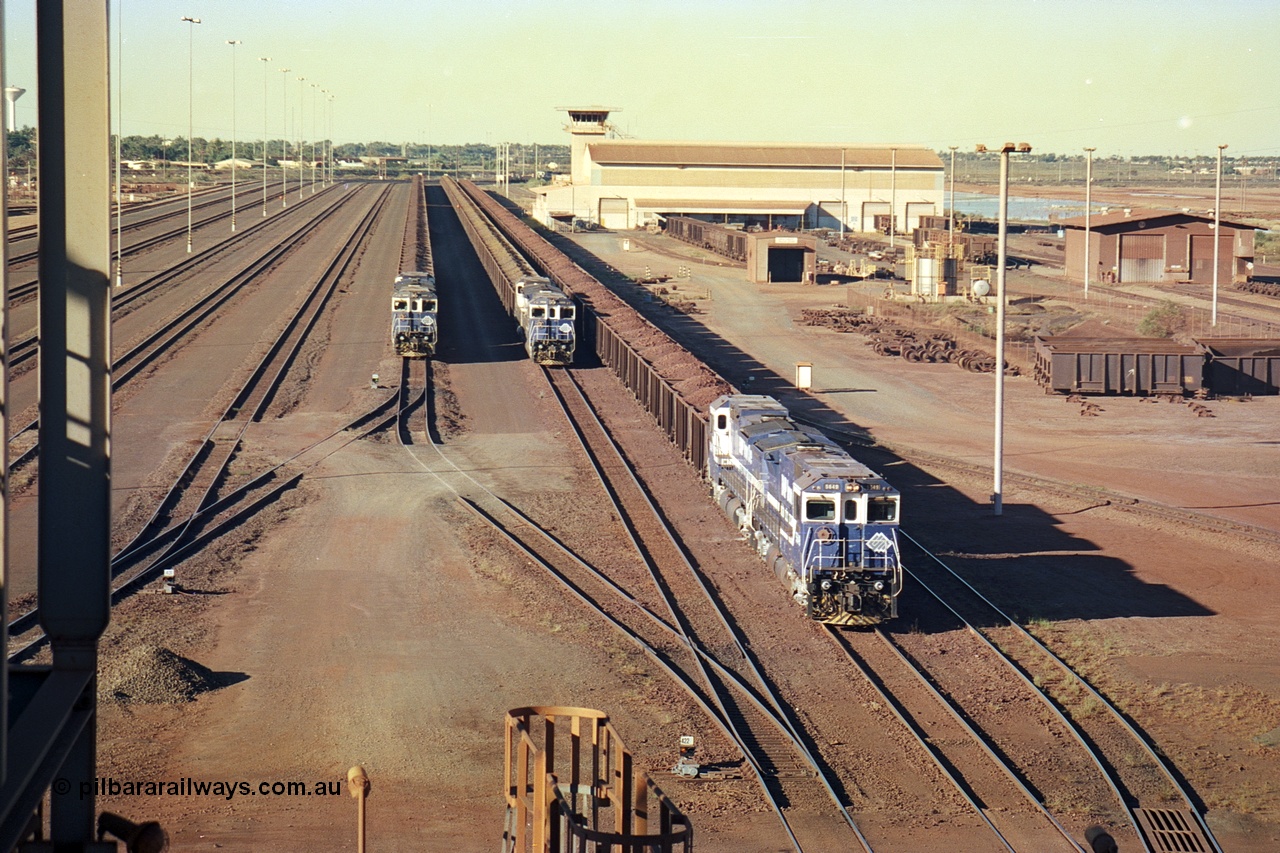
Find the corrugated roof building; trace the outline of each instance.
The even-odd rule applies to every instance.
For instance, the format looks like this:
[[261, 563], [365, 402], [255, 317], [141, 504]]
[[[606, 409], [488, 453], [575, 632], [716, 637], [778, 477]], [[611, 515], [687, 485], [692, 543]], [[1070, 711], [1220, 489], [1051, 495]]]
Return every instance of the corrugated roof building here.
[[[1213, 279], [1214, 234], [1213, 217], [1177, 211], [1140, 211], [1127, 209], [1089, 217], [1089, 260], [1091, 281], [1134, 283], [1186, 282], [1211, 283]], [[1246, 278], [1254, 255], [1254, 227], [1249, 225], [1222, 220], [1218, 240], [1219, 282], [1225, 285]], [[1076, 217], [1059, 222], [1066, 232], [1066, 273], [1069, 279], [1084, 281], [1085, 217]]]
[[818, 145], [779, 143], [669, 142], [605, 139], [609, 108], [570, 108], [571, 183], [535, 188], [534, 217], [546, 225], [553, 219], [579, 219], [610, 229], [643, 228], [669, 214], [712, 215], [769, 225], [840, 228], [841, 218], [847, 231], [874, 231], [877, 217], [896, 212], [895, 231], [905, 234], [918, 225], [920, 217], [942, 212], [944, 164], [935, 152], [919, 145]]

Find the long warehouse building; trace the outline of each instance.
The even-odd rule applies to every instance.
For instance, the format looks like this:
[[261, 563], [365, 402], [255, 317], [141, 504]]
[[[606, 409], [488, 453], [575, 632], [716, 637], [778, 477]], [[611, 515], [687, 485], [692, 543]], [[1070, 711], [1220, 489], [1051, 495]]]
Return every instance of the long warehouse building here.
[[607, 139], [609, 108], [568, 108], [572, 141], [570, 181], [534, 188], [533, 217], [544, 224], [575, 219], [610, 229], [642, 228], [659, 222], [668, 214], [691, 215], [728, 221], [797, 228], [825, 227], [850, 231], [872, 231], [883, 225], [903, 234], [918, 226], [920, 217], [942, 213], [944, 200], [944, 166], [937, 153], [921, 145], [819, 145], [780, 143], [668, 142]]

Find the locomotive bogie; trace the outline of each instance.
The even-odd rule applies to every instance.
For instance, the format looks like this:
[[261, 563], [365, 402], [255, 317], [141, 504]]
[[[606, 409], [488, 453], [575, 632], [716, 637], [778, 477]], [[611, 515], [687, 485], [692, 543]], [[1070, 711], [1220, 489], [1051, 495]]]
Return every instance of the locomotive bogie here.
[[886, 481], [817, 431], [794, 423], [778, 401], [759, 395], [725, 395], [712, 404], [708, 472], [718, 504], [735, 523], [809, 617], [824, 623], [847, 625], [874, 625], [895, 617], [902, 578], [897, 536], [900, 496]]

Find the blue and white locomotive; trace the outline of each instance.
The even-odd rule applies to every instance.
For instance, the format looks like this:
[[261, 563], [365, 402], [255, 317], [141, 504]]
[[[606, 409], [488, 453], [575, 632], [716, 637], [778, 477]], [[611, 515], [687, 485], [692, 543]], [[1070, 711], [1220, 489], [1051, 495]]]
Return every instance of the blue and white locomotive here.
[[895, 618], [903, 575], [897, 534], [901, 495], [884, 479], [815, 430], [795, 424], [784, 407], [771, 397], [756, 395], [722, 395], [711, 405], [708, 473], [718, 505], [735, 521], [810, 618], [823, 623], [865, 626]]
[[391, 335], [397, 354], [406, 357], [427, 357], [434, 354], [438, 340], [438, 302], [435, 279], [432, 274], [425, 272], [407, 272], [397, 275], [393, 286]]
[[514, 283], [515, 299], [514, 312], [524, 338], [526, 351], [532, 360], [542, 365], [567, 365], [572, 363], [576, 344], [575, 323], [576, 312], [574, 301], [546, 278], [532, 275], [522, 277]]

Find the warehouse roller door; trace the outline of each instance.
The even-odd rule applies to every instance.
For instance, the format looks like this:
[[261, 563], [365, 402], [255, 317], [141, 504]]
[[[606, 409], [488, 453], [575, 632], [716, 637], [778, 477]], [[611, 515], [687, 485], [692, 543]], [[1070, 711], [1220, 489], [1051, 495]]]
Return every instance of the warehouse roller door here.
[[920, 227], [920, 218], [923, 216], [932, 216], [935, 212], [935, 205], [931, 202], [908, 202], [905, 209], [906, 221], [906, 229], [909, 230]]
[[599, 203], [599, 223], [602, 228], [613, 230], [625, 229], [629, 227], [628, 215], [629, 211], [628, 198], [600, 198]]
[[1140, 282], [1160, 282], [1164, 280], [1165, 260], [1164, 236], [1159, 234], [1133, 235], [1120, 235], [1120, 281], [1125, 283]]
[[867, 231], [871, 231], [875, 229], [875, 217], [879, 215], [888, 216], [891, 211], [891, 205], [887, 202], [873, 202], [869, 201], [862, 204], [862, 230]]
[[[1213, 282], [1213, 235], [1192, 235], [1190, 257], [1190, 281], [1207, 284]], [[1232, 234], [1224, 234], [1219, 237], [1219, 283], [1227, 283], [1231, 282], [1232, 249], [1233, 239]]]

